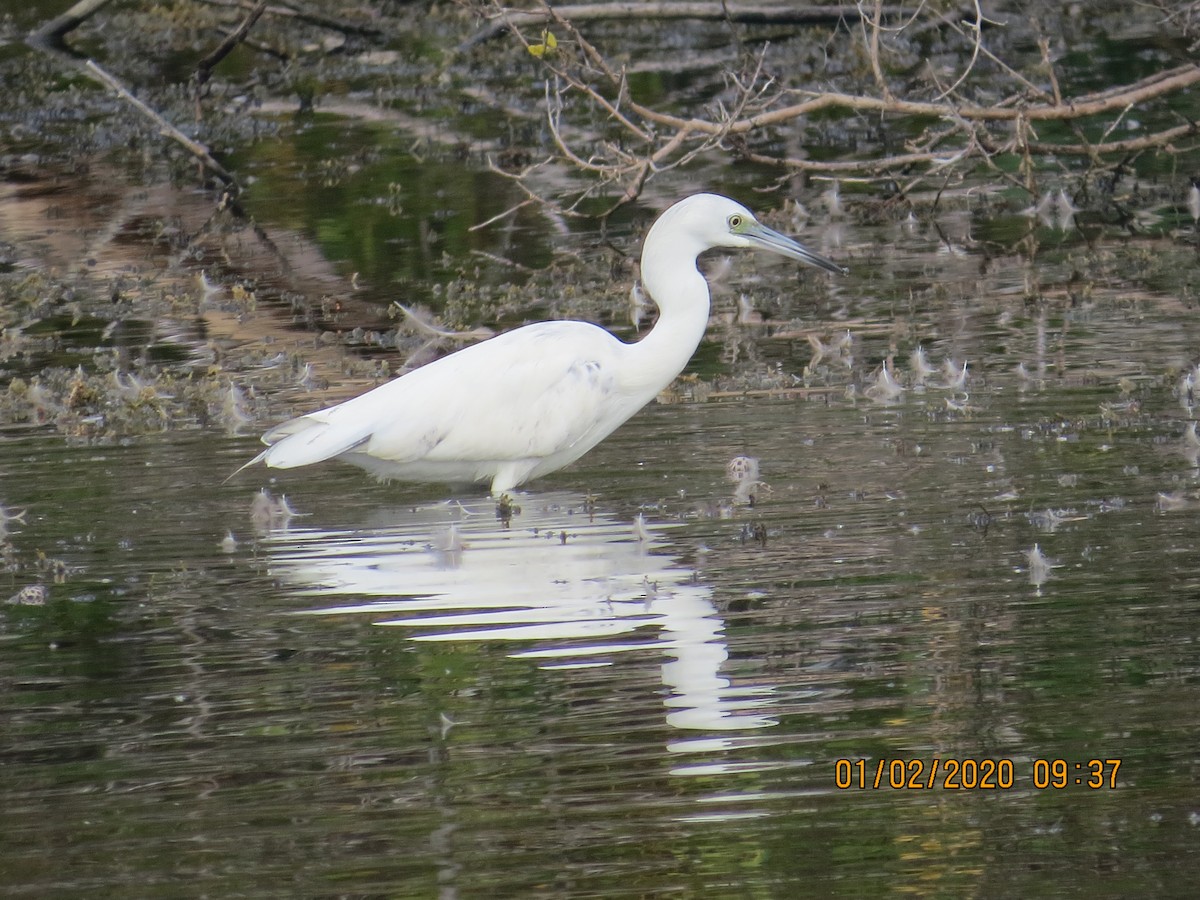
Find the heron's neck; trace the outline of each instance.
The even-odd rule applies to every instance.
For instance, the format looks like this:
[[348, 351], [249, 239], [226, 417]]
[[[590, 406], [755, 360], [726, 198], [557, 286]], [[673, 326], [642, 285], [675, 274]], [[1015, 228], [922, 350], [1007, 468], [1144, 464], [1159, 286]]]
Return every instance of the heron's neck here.
[[687, 364], [704, 335], [709, 318], [710, 298], [708, 284], [696, 267], [697, 249], [686, 246], [662, 246], [652, 231], [645, 243], [642, 261], [642, 283], [659, 309], [659, 317], [653, 329], [633, 347], [640, 364], [635, 367], [637, 384], [652, 396], [667, 386]]

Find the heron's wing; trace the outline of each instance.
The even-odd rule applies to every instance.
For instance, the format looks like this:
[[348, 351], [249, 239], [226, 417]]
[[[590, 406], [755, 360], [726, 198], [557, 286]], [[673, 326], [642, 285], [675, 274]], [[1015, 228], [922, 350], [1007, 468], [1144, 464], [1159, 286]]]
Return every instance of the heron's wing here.
[[546, 457], [572, 446], [610, 412], [616, 397], [616, 365], [623, 345], [602, 329], [579, 322], [553, 322], [527, 326], [454, 354], [397, 380], [395, 395], [389, 400], [403, 406], [403, 413], [393, 406], [361, 451], [373, 456], [393, 460], [422, 458], [431, 461], [508, 460]]
[[271, 467], [286, 468], [305, 465], [353, 451], [400, 463], [416, 460], [453, 461], [541, 458], [570, 447], [614, 411], [621, 398], [616, 395], [616, 366], [624, 345], [598, 327], [579, 322], [552, 322], [527, 326], [457, 352], [344, 403], [285, 422], [265, 434], [263, 440], [272, 445], [262, 456]]

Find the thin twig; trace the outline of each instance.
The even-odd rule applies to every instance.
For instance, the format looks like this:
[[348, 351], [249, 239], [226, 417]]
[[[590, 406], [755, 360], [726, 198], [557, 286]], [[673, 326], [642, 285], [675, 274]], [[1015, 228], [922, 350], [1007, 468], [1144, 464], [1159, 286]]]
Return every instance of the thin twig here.
[[531, 197], [526, 199], [487, 219], [470, 226], [467, 230], [471, 232], [484, 229], [499, 221], [514, 215], [523, 208], [535, 202]]
[[982, 46], [983, 38], [982, 28], [984, 17], [978, 1], [975, 0], [974, 5], [976, 16], [975, 21], [967, 26], [972, 34], [972, 53], [970, 59], [957, 79], [953, 83], [934, 98], [935, 102], [944, 99], [954, 93], [958, 88], [968, 77], [973, 70], [978, 60]]
[[882, 70], [880, 55], [880, 37], [882, 13], [882, 0], [875, 0], [873, 12], [869, 17], [862, 9], [860, 4], [859, 11], [860, 26], [867, 46], [868, 57], [876, 87], [881, 95], [886, 99], [891, 100], [891, 93]]
[[[717, 99], [707, 114], [680, 115], [638, 102], [630, 93], [624, 68], [617, 69], [580, 31], [579, 21], [629, 13], [626, 17], [705, 16], [730, 24], [745, 7], [730, 4], [656, 3], [551, 7], [543, 0], [539, 10], [522, 13], [498, 7], [495, 20], [512, 29], [521, 45], [531, 45], [518, 26], [549, 21], [559, 39], [559, 52], [539, 56], [554, 84], [546, 83], [546, 115], [551, 138], [562, 159], [591, 176], [590, 185], [568, 209], [611, 184], [622, 187], [617, 205], [635, 198], [651, 177], [719, 147], [747, 161], [827, 176], [913, 177], [905, 193], [922, 178], [941, 173], [948, 178], [971, 162], [984, 161], [1006, 180], [1030, 192], [1037, 191], [1035, 155], [1083, 156], [1096, 168], [1111, 166], [1111, 158], [1172, 146], [1179, 139], [1200, 135], [1200, 124], [1190, 122], [1124, 140], [1113, 140], [1114, 131], [1134, 107], [1200, 84], [1200, 64], [1186, 63], [1127, 84], [1079, 97], [1063, 98], [1045, 41], [1040, 45], [1049, 83], [1043, 88], [996, 56], [984, 43], [985, 28], [992, 25], [979, 0], [968, 0], [968, 11], [934, 16], [938, 26], [956, 32], [968, 44], [969, 60], [932, 99], [912, 100], [893, 95], [882, 56], [884, 33], [915, 27], [916, 15], [906, 11], [898, 28], [883, 22], [898, 11], [879, 0], [862, 0], [858, 15], [875, 85], [875, 95], [775, 89], [771, 78], [764, 76], [766, 46], [743, 76], [725, 72], [733, 102]], [[818, 160], [755, 152], [745, 137], [785, 126], [830, 110], [887, 117], [929, 118], [937, 121], [899, 152], [871, 158]], [[986, 105], [954, 99], [986, 60], [1017, 89], [999, 102]], [[567, 117], [574, 91], [623, 136], [589, 139], [593, 148], [589, 153]], [[1037, 133], [1041, 122], [1061, 122], [1077, 136], [1077, 142], [1047, 143]], [[1108, 127], [1097, 142], [1088, 138], [1080, 124], [1098, 119]], [[1016, 171], [999, 171], [994, 158], [1008, 153], [1020, 157]], [[781, 104], [789, 96], [800, 102]]]
[[1062, 96], [1053, 63], [1050, 54], [1049, 40], [1045, 36], [1038, 38], [1038, 44], [1043, 64], [1046, 68], [1051, 85], [1053, 100], [1055, 104], [1062, 104]]

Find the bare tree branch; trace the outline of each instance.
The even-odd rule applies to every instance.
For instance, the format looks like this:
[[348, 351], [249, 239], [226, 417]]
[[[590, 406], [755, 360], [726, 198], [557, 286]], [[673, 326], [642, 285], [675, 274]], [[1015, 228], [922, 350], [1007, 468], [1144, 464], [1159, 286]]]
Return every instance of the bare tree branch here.
[[196, 80], [201, 85], [205, 84], [211, 76], [212, 70], [240, 43], [244, 40], [253, 26], [262, 15], [266, 8], [268, 0], [259, 0], [238, 27], [232, 32], [210, 53], [203, 58], [197, 65]]
[[[673, 20], [726, 21], [744, 24], [807, 25], [858, 20], [859, 8], [853, 5], [835, 6], [806, 6], [737, 4], [727, 7], [723, 2], [613, 2], [557, 6], [535, 10], [518, 10], [499, 8], [490, 23], [459, 45], [457, 50], [461, 52], [492, 39], [506, 31], [518, 31], [523, 27], [541, 25], [561, 17], [573, 22], [605, 20]], [[881, 15], [888, 18], [903, 18], [911, 12], [899, 6], [880, 6]]]
[[[491, 25], [471, 38], [468, 45], [506, 27], [544, 66], [547, 129], [561, 159], [593, 180], [583, 197], [613, 184], [621, 189], [618, 205], [637, 196], [649, 178], [714, 151], [794, 172], [893, 178], [907, 173], [910, 190], [921, 177], [944, 177], [982, 163], [1003, 179], [1034, 193], [1043, 157], [1084, 158], [1089, 173], [1145, 151], [1179, 152], [1178, 142], [1200, 134], [1200, 123], [1181, 120], [1131, 137], [1117, 137], [1116, 130], [1131, 110], [1200, 84], [1200, 64], [1186, 63], [1104, 91], [1070, 97], [1060, 87], [1047, 40], [1039, 42], [1041, 68], [1034, 77], [1020, 72], [985, 44], [985, 29], [1001, 24], [988, 19], [978, 0], [956, 14], [927, 10], [923, 2], [916, 12], [883, 5], [883, 0], [861, 0], [859, 7], [821, 9], [839, 22], [855, 16], [861, 24], [857, 34], [874, 89], [864, 93], [779, 87], [766, 71], [766, 44], [756, 58], [744, 59], [743, 75], [725, 70], [726, 89], [704, 109], [684, 112], [639, 101], [630, 93], [625, 68], [614, 65], [581, 31], [580, 23], [617, 16], [642, 19], [683, 17], [736, 22], [811, 20], [811, 9], [733, 6], [723, 3], [622, 3], [559, 6], [519, 12], [497, 6]], [[815, 159], [760, 149], [754, 136], [776, 139], [782, 130], [802, 127], [814, 117], [834, 111], [875, 121], [933, 120], [896, 150], [853, 158]], [[921, 31], [931, 26], [944, 29], [948, 39], [962, 41], [965, 63], [949, 79], [941, 80], [932, 66], [924, 73], [929, 97], [902, 96], [888, 74], [897, 67], [884, 59], [893, 37], [908, 29]], [[1037, 133], [1039, 124], [1065, 124], [1077, 140], [1043, 141]], [[520, 29], [531, 25], [554, 30], [557, 51], [544, 52], [545, 35], [528, 39]], [[995, 158], [1006, 153], [1018, 156], [1018, 169], [996, 166]], [[1012, 87], [1007, 97], [991, 100], [1006, 83]], [[734, 50], [748, 45], [735, 36]], [[988, 63], [986, 83], [979, 64]]]
[[66, 11], [43, 25], [31, 33], [27, 38], [28, 43], [40, 49], [65, 49], [65, 36], [110, 2], [110, 0], [80, 0]]

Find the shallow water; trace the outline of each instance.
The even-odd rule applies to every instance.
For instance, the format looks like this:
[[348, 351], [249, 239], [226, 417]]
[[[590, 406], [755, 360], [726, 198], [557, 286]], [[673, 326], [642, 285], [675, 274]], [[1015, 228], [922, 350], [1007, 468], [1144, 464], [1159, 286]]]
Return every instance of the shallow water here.
[[[1097, 403], [1114, 399], [1111, 387], [1061, 381], [1039, 388], [1000, 374], [970, 394], [974, 412], [948, 414], [945, 390], [931, 387], [888, 406], [836, 394], [651, 407], [579, 463], [519, 496], [507, 527], [485, 497], [416, 486], [377, 487], [350, 468], [329, 467], [277, 480], [297, 515], [257, 529], [249, 512], [263, 472], [219, 483], [253, 448], [251, 440], [192, 433], [105, 447], [66, 446], [58, 436], [16, 432], [0, 444], [5, 503], [26, 520], [8, 523], [26, 582], [39, 549], [70, 571], [44, 606], [2, 607], [4, 885], [12, 895], [122, 890], [159, 895], [573, 896], [871, 894], [1170, 893], [1195, 870], [1199, 578], [1195, 532], [1197, 472], [1181, 438], [1186, 414], [1165, 384], [1148, 391], [1138, 415], [1105, 423]], [[724, 463], [740, 453], [759, 457], [763, 482], [752, 505], [734, 505]], [[1091, 759], [1102, 760], [1097, 788], [1086, 787]], [[996, 788], [944, 786], [988, 778]], [[1049, 568], [1029, 563], [1036, 543]]]
[[[430, 152], [445, 122], [364, 126], [327, 98], [318, 116], [293, 118], [291, 97], [262, 114], [228, 162], [251, 183], [243, 202], [270, 239], [259, 241], [245, 221], [209, 228], [213, 197], [106, 166], [25, 171], [3, 189], [3, 273], [43, 270], [66, 278], [81, 307], [36, 289], [5, 325], [33, 332], [31, 345], [4, 347], [4, 378], [101, 364], [96, 345], [118, 357], [117, 399], [146, 379], [172, 432], [38, 428], [8, 424], [0, 432], [0, 735], [0, 892], [6, 896], [420, 897], [1191, 896], [1200, 836], [1200, 558], [1200, 441], [1187, 438], [1197, 414], [1196, 229], [1167, 173], [1148, 183], [1136, 227], [1102, 219], [1097, 208], [1054, 222], [1016, 214], [1031, 198], [981, 183], [914, 200], [922, 221], [897, 221], [874, 185], [845, 185], [847, 218], [824, 217], [818, 184], [779, 186], [771, 174], [710, 159], [659, 180], [601, 236], [531, 208], [473, 230], [525, 195], [474, 160]], [[388, 302], [426, 303], [452, 327], [581, 315], [628, 332], [633, 233], [660, 204], [699, 187], [724, 189], [766, 210], [801, 199], [814, 213], [772, 220], [852, 269], [838, 280], [755, 255], [715, 273], [714, 324], [675, 397], [714, 399], [650, 406], [574, 466], [528, 486], [504, 517], [482, 493], [377, 483], [334, 464], [273, 477], [257, 469], [223, 480], [256, 452], [258, 428], [376, 379], [364, 358], [396, 367], [405, 355]], [[739, 492], [724, 471], [741, 454], [759, 459], [762, 484]], [[116, 418], [103, 369], [84, 422]], [[218, 411], [230, 380], [246, 389], [248, 412], [222, 421]], [[100, 291], [102, 316], [86, 305], [101, 276], [125, 277], [130, 290]], [[918, 385], [907, 360], [920, 345], [937, 370]], [[261, 487], [296, 513], [255, 517]], [[1081, 44], [1078, 78], [1113, 57]], [[213, 298], [194, 286], [200, 268], [218, 282]], [[26, 400], [8, 397], [4, 421], [20, 420]], [[876, 380], [889, 358], [903, 392]], [[215, 393], [186, 401], [206, 370]], [[562, 265], [571, 255], [604, 262], [587, 270]], [[155, 361], [179, 362], [164, 384]]]

